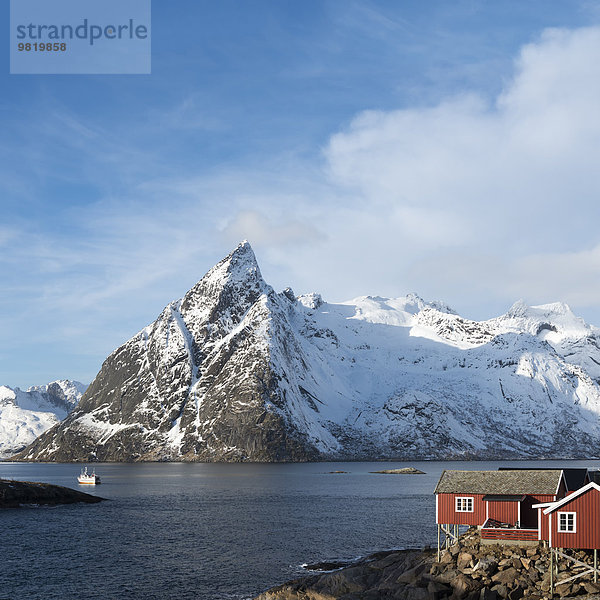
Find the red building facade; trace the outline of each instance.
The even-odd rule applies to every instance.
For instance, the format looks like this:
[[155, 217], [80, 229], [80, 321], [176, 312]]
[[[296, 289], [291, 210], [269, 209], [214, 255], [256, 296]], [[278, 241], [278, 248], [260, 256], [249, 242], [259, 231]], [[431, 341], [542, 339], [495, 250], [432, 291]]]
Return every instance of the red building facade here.
[[565, 497], [567, 493], [567, 484], [562, 470], [529, 470], [520, 469], [497, 471], [444, 471], [436, 487], [436, 524], [441, 525], [460, 525], [477, 526], [481, 528], [482, 539], [494, 540], [533, 541], [547, 539], [548, 529], [540, 526], [543, 522], [540, 503], [552, 503]]
[[550, 547], [555, 548], [600, 549], [600, 486], [595, 483], [590, 483], [573, 493], [543, 509], [543, 513], [546, 518], [544, 522], [547, 533], [544, 539], [548, 539]]

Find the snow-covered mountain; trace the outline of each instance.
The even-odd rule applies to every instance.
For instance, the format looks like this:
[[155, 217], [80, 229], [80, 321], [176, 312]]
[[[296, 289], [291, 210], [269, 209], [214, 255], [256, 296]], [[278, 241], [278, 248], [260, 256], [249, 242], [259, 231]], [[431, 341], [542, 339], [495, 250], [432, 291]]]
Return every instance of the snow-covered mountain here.
[[491, 457], [600, 457], [600, 330], [585, 323], [561, 303], [530, 307], [518, 302], [502, 317], [480, 322], [464, 319], [440, 302], [427, 302], [413, 294], [396, 299], [368, 296], [337, 304], [325, 303], [317, 293], [296, 297], [289, 288], [278, 294], [264, 281], [249, 243], [244, 242], [211, 270], [183, 298], [169, 304], [155, 321], [110, 355], [76, 409], [58, 426], [40, 437], [18, 456], [25, 460], [236, 460], [269, 461], [327, 459]]
[[0, 459], [8, 457], [23, 449], [37, 437], [66, 417], [78, 403], [87, 386], [77, 381], [59, 380], [43, 386], [35, 386], [23, 391], [17, 387], [13, 389], [6, 386], [0, 386]]

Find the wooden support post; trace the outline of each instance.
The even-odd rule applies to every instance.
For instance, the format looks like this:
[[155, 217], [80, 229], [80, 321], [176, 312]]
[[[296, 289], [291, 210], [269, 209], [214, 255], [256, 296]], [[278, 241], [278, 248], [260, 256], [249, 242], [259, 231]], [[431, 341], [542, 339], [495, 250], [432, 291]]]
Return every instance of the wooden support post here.
[[440, 540], [440, 526], [438, 523], [437, 528], [437, 560], [439, 563], [441, 559]]
[[[591, 568], [589, 564], [576, 559], [575, 558], [564, 553], [557, 549], [555, 550], [557, 561], [559, 556], [566, 560], [567, 560], [573, 563], [577, 566], [582, 567]], [[558, 573], [558, 563], [556, 571]], [[560, 549], [563, 550], [565, 549]]]
[[560, 581], [560, 585], [565, 584], [593, 573], [594, 575], [594, 580], [597, 581], [598, 568], [597, 559], [597, 549], [594, 553], [594, 567], [592, 568], [589, 563], [578, 560], [572, 556], [565, 553], [563, 548], [559, 549], [553, 549], [550, 559], [551, 561], [551, 569], [550, 573], [552, 582], [555, 575], [557, 584], [558, 580], [559, 564], [558, 566], [559, 557], [562, 558], [567, 566], [567, 571], [571, 567], [574, 569], [583, 567], [587, 569]]
[[554, 572], [553, 557], [554, 551], [551, 547], [550, 552], [550, 595], [552, 598], [554, 591], [554, 582], [553, 580]]
[[458, 543], [459, 526], [454, 524], [438, 524], [438, 548], [441, 550], [447, 550], [454, 544]]
[[581, 572], [576, 575], [567, 578], [560, 581], [560, 585], [562, 585], [570, 582], [592, 573], [593, 569], [591, 568], [587, 570], [582, 572]]

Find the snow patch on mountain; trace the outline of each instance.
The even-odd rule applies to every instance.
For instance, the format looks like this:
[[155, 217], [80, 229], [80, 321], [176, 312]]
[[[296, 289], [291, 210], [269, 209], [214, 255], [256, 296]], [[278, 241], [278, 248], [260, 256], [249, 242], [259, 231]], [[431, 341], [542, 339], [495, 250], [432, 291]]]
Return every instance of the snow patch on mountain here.
[[67, 380], [59, 380], [49, 384], [40, 386], [34, 386], [25, 391], [17, 387], [13, 389], [7, 386], [0, 386], [0, 459], [9, 457], [25, 447], [40, 435], [64, 419], [80, 400], [87, 386], [79, 382]]
[[528, 306], [522, 301], [517, 301], [506, 314], [486, 322], [490, 330], [494, 332], [510, 331], [515, 332], [526, 332], [541, 340], [545, 341], [561, 355], [563, 359], [572, 365], [581, 367], [585, 373], [600, 385], [600, 328], [588, 324], [582, 319], [574, 314], [566, 303], [559, 302], [535, 306]]

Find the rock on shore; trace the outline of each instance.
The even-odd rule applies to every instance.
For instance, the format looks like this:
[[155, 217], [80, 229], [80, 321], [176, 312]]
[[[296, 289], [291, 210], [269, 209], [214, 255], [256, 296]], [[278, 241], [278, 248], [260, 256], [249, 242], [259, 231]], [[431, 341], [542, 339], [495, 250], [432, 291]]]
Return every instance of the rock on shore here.
[[[255, 600], [493, 600], [544, 600], [550, 597], [549, 551], [540, 546], [519, 547], [515, 546], [481, 545], [477, 531], [468, 531], [458, 544], [443, 552], [439, 563], [435, 550], [415, 550], [393, 551], [372, 555], [337, 571], [306, 576], [273, 588], [258, 596]], [[581, 571], [566, 572], [567, 566], [561, 563], [555, 597], [600, 600], [600, 583], [594, 584], [591, 574], [560, 586], [560, 581]], [[576, 558], [590, 563], [590, 557], [583, 552], [576, 552]]]
[[27, 482], [0, 479], [0, 508], [15, 508], [24, 505], [29, 505], [33, 504], [42, 505], [51, 505], [77, 503], [77, 502], [94, 503], [100, 502], [105, 499], [76, 490], [60, 486], [45, 483]]

